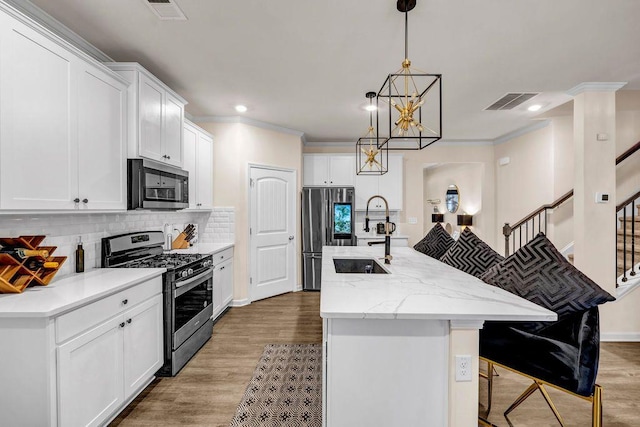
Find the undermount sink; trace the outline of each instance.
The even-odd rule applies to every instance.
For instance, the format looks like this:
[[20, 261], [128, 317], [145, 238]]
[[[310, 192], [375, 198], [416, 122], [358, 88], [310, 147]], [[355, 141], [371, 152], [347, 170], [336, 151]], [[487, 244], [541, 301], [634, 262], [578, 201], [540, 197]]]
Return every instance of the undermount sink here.
[[374, 259], [350, 258], [334, 258], [333, 260], [336, 273], [381, 274], [388, 274], [389, 272], [384, 268]]

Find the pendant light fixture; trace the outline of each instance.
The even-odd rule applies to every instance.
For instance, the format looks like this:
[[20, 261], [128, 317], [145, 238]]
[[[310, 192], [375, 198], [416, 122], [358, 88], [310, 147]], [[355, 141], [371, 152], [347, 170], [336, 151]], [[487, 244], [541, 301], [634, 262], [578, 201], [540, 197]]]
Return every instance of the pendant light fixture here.
[[[441, 139], [442, 119], [442, 74], [431, 74], [411, 68], [411, 62], [408, 58], [408, 12], [414, 8], [417, 0], [397, 0], [397, 9], [405, 15], [405, 56], [400, 70], [388, 75], [377, 95], [378, 110], [377, 117], [377, 133], [380, 142], [379, 146], [385, 146], [390, 150], [420, 150]], [[380, 102], [387, 104], [387, 113], [382, 112]]]
[[356, 175], [384, 175], [388, 170], [388, 151], [385, 145], [379, 143], [373, 123], [373, 111], [374, 109], [373, 100], [376, 96], [376, 92], [367, 92], [366, 96], [369, 100], [369, 115], [370, 121], [367, 133], [356, 142], [356, 158], [357, 164]]

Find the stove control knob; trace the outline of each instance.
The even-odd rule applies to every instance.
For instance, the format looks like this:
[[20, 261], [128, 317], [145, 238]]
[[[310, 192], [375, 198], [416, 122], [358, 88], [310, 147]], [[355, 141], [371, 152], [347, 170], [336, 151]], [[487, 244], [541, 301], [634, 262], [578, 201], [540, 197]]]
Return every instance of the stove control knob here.
[[182, 278], [186, 278], [189, 274], [187, 270], [185, 270], [181, 272], [180, 275]]
[[193, 273], [193, 269], [191, 268], [190, 267], [187, 271], [188, 275], [192, 275]]

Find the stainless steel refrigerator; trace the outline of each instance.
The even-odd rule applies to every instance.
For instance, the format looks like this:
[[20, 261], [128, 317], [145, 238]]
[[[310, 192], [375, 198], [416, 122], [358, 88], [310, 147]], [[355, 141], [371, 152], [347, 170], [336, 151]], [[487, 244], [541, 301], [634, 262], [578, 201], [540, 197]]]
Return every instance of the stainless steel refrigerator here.
[[354, 187], [302, 187], [302, 222], [303, 280], [303, 290], [320, 290], [321, 282], [322, 246], [353, 246], [357, 244], [354, 228], [355, 206]]

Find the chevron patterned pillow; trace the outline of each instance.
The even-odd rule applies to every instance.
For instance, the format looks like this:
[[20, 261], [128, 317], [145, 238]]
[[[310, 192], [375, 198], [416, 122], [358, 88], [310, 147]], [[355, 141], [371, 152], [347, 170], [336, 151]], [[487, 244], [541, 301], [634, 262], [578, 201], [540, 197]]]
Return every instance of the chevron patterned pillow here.
[[439, 223], [436, 224], [427, 234], [424, 238], [413, 247], [416, 250], [436, 259], [439, 259], [455, 242]]
[[503, 257], [496, 252], [478, 237], [467, 227], [463, 232], [457, 242], [447, 250], [447, 251], [440, 259], [440, 261], [476, 277], [478, 277], [488, 269], [504, 259]]
[[540, 233], [531, 241], [504, 260], [486, 271], [479, 278], [487, 283], [499, 287], [555, 312], [560, 316], [574, 312], [580, 312], [606, 302], [616, 300], [612, 296], [567, 261], [557, 250], [544, 234]]

